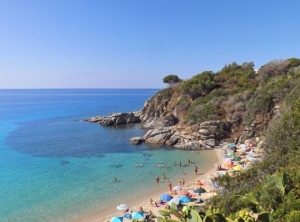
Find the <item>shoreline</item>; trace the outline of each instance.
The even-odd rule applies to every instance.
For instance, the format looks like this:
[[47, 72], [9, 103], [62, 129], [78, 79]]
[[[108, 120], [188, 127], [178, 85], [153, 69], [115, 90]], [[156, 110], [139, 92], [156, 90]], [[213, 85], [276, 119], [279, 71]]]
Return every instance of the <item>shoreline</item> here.
[[[186, 176], [186, 183], [185, 188], [190, 188], [195, 185], [197, 180], [201, 180], [201, 182], [206, 181], [208, 177], [210, 177], [216, 170], [216, 164], [222, 164], [222, 158], [220, 149], [214, 149], [212, 150], [201, 150], [201, 152], [209, 152], [209, 159], [207, 164], [201, 169], [197, 175], [192, 175]], [[157, 214], [157, 211], [163, 208], [155, 208], [150, 205], [149, 201], [151, 198], [155, 201], [159, 199], [159, 196], [163, 193], [169, 192], [167, 186], [166, 187], [162, 187], [157, 191], [150, 194], [145, 195], [143, 198], [135, 199], [125, 204], [130, 204], [130, 210], [137, 211], [141, 206], [146, 211], [151, 210], [155, 214]], [[100, 212], [90, 216], [75, 221], [80, 222], [106, 222], [110, 221], [111, 217], [116, 216], [120, 216], [124, 213], [119, 212], [114, 208], [104, 212]], [[207, 199], [209, 195], [201, 196], [201, 199]], [[207, 186], [203, 187], [208, 191], [212, 189]], [[173, 183], [173, 186], [178, 185], [177, 183]], [[195, 160], [195, 154], [194, 157]]]

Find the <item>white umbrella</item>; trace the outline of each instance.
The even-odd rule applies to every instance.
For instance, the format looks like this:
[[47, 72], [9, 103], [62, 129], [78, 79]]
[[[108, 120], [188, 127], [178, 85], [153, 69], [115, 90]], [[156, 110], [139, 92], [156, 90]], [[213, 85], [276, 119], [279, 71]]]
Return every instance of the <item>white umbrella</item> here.
[[174, 198], [167, 203], [170, 205], [174, 202], [177, 206], [180, 202], [180, 199], [179, 198], [181, 197], [176, 197]]
[[128, 210], [130, 206], [125, 204], [121, 204], [116, 207], [118, 211], [119, 210]]
[[179, 186], [174, 186], [173, 189], [174, 191], [178, 191], [182, 190], [182, 186], [181, 186], [177, 185]]

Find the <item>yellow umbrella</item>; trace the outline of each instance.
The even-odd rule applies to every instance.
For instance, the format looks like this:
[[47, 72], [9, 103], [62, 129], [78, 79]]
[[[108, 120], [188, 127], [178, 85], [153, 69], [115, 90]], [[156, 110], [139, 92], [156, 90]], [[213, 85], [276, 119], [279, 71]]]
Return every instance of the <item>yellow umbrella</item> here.
[[242, 171], [243, 170], [241, 166], [237, 165], [239, 166], [235, 166], [234, 165], [233, 170], [238, 171]]

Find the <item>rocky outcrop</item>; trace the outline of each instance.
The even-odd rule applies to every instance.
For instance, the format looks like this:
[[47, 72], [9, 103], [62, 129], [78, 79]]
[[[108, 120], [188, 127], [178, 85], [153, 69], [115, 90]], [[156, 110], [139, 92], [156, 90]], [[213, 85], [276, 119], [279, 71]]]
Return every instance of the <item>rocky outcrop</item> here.
[[134, 137], [130, 139], [130, 143], [133, 144], [138, 145], [143, 142], [143, 138], [141, 137]]
[[[199, 129], [197, 133], [187, 133], [184, 128], [177, 126], [163, 127], [163, 126], [148, 130], [148, 131], [142, 138], [145, 143], [157, 144], [164, 145], [168, 145], [176, 147], [176, 148], [193, 150], [194, 149], [212, 149], [220, 144], [220, 137], [221, 133], [219, 132], [224, 130], [224, 122], [220, 121], [207, 121], [200, 124]], [[226, 129], [230, 131], [230, 128]]]
[[140, 116], [140, 112], [131, 112], [127, 113], [115, 113], [111, 114], [108, 116], [99, 116], [90, 118], [85, 120], [87, 122], [95, 122], [105, 126], [118, 125], [124, 124], [137, 123], [141, 122]]
[[158, 126], [166, 127], [173, 126], [178, 123], [178, 118], [177, 118], [172, 114], [170, 114], [170, 115], [162, 117], [151, 117], [147, 119], [143, 115], [141, 116], [142, 124], [142, 128], [150, 129], [148, 128], [154, 128]]

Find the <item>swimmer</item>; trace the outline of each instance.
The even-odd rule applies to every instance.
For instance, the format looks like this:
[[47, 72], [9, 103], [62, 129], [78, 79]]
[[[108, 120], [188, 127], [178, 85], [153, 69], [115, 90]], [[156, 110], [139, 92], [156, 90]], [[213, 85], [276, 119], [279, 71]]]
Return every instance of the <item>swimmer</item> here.
[[116, 176], [114, 179], [114, 182], [118, 181], [117, 180]]

